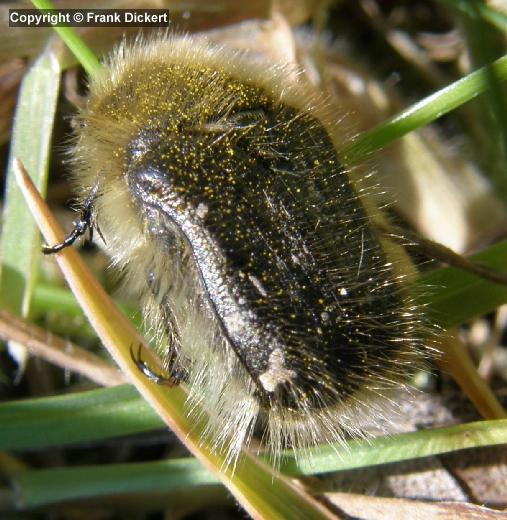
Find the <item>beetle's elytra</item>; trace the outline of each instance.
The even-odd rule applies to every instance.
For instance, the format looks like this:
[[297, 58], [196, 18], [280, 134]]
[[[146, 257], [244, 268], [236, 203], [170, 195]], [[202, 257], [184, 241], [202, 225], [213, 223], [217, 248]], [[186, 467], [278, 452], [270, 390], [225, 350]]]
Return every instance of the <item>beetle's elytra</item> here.
[[411, 375], [424, 350], [420, 337], [421, 315], [412, 303], [404, 278], [400, 251], [383, 238], [372, 223], [375, 213], [355, 178], [342, 165], [336, 151], [336, 132], [328, 110], [300, 80], [289, 80], [287, 68], [267, 66], [187, 38], [169, 37], [122, 48], [113, 55], [108, 66], [92, 80], [88, 105], [80, 114], [75, 146], [76, 182], [83, 201], [94, 188], [93, 217], [100, 227], [114, 263], [124, 271], [127, 285], [143, 300], [148, 321], [158, 330], [159, 351], [170, 377], [189, 384], [191, 404], [198, 401], [209, 416], [208, 434], [233, 457], [257, 424], [274, 455], [284, 446], [303, 447], [322, 441], [340, 441], [345, 433], [359, 433], [361, 416], [376, 414], [383, 395]]

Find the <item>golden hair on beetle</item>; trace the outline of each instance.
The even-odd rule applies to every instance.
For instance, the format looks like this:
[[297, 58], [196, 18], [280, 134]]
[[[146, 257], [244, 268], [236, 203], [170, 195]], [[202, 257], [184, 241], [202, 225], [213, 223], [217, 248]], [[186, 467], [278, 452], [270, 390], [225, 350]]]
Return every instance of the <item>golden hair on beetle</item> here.
[[188, 37], [169, 36], [121, 46], [91, 82], [88, 104], [77, 119], [74, 180], [81, 200], [102, 233], [112, 261], [124, 274], [126, 287], [141, 299], [148, 325], [155, 331], [158, 350], [170, 382], [189, 385], [189, 413], [202, 408], [209, 417], [206, 432], [215, 449], [225, 450], [231, 462], [256, 431], [276, 460], [284, 447], [301, 448], [364, 434], [361, 424], [382, 418], [387, 394], [403, 385], [420, 364], [426, 349], [421, 338], [421, 314], [410, 297], [403, 251], [383, 237], [373, 222], [380, 214], [359, 180], [341, 164], [336, 152], [338, 133], [329, 108], [290, 67], [268, 65]]

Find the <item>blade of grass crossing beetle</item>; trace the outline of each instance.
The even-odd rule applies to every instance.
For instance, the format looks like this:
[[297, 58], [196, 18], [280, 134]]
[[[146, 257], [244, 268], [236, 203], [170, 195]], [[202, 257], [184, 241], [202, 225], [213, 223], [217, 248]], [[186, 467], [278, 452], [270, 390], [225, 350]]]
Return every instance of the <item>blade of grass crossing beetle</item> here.
[[[182, 387], [174, 387], [168, 390], [145, 378], [132, 359], [130, 348], [142, 341], [133, 327], [125, 320], [84, 264], [75, 250], [68, 248], [56, 254], [56, 259], [75, 295], [112, 356], [140, 392], [195, 456], [224, 483], [249, 514], [255, 518], [288, 518], [329, 519], [337, 517], [303, 489], [245, 451], [236, 465], [227, 464], [224, 454], [212, 449], [208, 442], [202, 440], [203, 425], [189, 418], [185, 410], [186, 395]], [[58, 243], [63, 239], [63, 234], [19, 161], [15, 161], [15, 173], [19, 184], [47, 242]]]

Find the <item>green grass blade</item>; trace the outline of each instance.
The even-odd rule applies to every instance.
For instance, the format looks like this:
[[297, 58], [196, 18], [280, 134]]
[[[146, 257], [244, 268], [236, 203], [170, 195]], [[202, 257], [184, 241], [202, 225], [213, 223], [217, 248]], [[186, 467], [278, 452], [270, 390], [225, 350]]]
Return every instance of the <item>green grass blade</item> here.
[[84, 314], [75, 297], [71, 291], [63, 287], [50, 284], [41, 283], [37, 283], [34, 288], [32, 299], [32, 309], [33, 313], [42, 313], [50, 310], [55, 313], [75, 317], [84, 317]]
[[54, 397], [9, 402], [0, 404], [0, 450], [13, 449], [20, 450], [65, 445], [82, 442], [107, 439], [162, 428], [163, 424], [156, 414], [131, 386], [123, 385], [116, 387], [101, 389]]
[[69, 500], [80, 500], [93, 497], [102, 497], [110, 495], [144, 493], [169, 493], [204, 485], [218, 484], [219, 480], [203, 467], [196, 459], [186, 458], [146, 463], [118, 464], [34, 471], [23, 472], [14, 479], [17, 495], [17, 503], [24, 509], [45, 506]]
[[34, 184], [44, 194], [46, 189], [51, 140], [60, 82], [60, 67], [55, 55], [48, 48], [37, 60], [23, 80], [18, 100], [12, 137], [3, 218], [3, 228], [0, 248], [2, 259], [2, 272], [0, 284], [0, 306], [9, 309], [12, 313], [26, 316], [40, 258], [40, 244], [39, 231], [26, 205], [12, 173], [12, 161], [14, 157], [21, 158], [30, 170]]
[[[449, 267], [433, 272], [422, 277], [418, 282], [419, 301], [427, 308], [428, 320], [441, 326], [446, 329], [456, 326], [476, 317], [492, 311], [501, 305], [507, 302], [507, 285], [494, 284], [467, 272], [454, 268]], [[486, 265], [496, 270], [506, 272], [507, 268], [507, 239], [472, 257], [474, 262]]]
[[378, 437], [367, 441], [363, 440], [350, 441], [345, 448], [335, 445], [324, 445], [309, 449], [307, 458], [298, 460], [292, 453], [282, 462], [282, 471], [291, 475], [306, 474], [315, 474], [356, 468], [388, 463], [441, 454], [467, 448], [473, 448], [503, 444], [507, 443], [507, 419], [480, 421], [454, 426], [421, 431], [410, 433]]
[[[75, 297], [71, 291], [62, 287], [54, 285], [42, 283], [37, 283], [33, 291], [31, 309], [33, 314], [44, 313], [50, 310], [56, 314], [73, 317], [86, 318]], [[142, 330], [142, 321], [139, 315], [139, 311], [118, 302], [116, 304], [125, 317], [131, 321], [137, 329]]]
[[[144, 493], [174, 493], [186, 488], [212, 484], [219, 481], [196, 460], [188, 458], [146, 463], [90, 466], [21, 472], [14, 480], [20, 506], [26, 508], [46, 506], [65, 501], [112, 495]], [[282, 462], [282, 472], [295, 476], [347, 470], [447, 453], [461, 449], [497, 445], [507, 443], [507, 420], [476, 422], [450, 427], [376, 438], [369, 441], [352, 441], [346, 446], [319, 446], [308, 451], [311, 457], [297, 460], [292, 452]]]
[[494, 76], [497, 81], [503, 81], [507, 79], [507, 55], [474, 72], [421, 100], [400, 113], [393, 116], [370, 130], [360, 134], [341, 150], [341, 156], [346, 164], [352, 165], [361, 162], [369, 155], [377, 151], [406, 134], [435, 120], [474, 98], [488, 89], [490, 85], [490, 77]]
[[437, 0], [438, 3], [445, 5], [471, 17], [476, 17], [478, 13], [481, 17], [481, 18], [500, 30], [507, 32], [507, 16], [503, 13], [489, 6], [483, 2], [475, 2], [476, 6], [471, 4], [470, 0]]
[[[476, 124], [481, 126], [484, 138], [477, 143], [482, 153], [482, 162], [486, 174], [504, 200], [507, 195], [507, 85], [496, 78], [493, 68], [487, 68], [489, 87], [483, 96], [475, 100], [472, 107]], [[481, 9], [484, 5], [482, 1], [476, 0], [469, 0], [469, 7], [473, 13], [473, 16], [462, 15], [462, 25], [464, 34], [466, 38], [466, 48], [471, 61], [471, 68], [476, 69], [492, 61], [500, 56], [505, 52], [504, 35], [490, 26], [481, 15]]]
[[[162, 422], [131, 386], [124, 385], [63, 396], [0, 404], [0, 449], [29, 449], [111, 438], [165, 427]], [[282, 465], [283, 471], [292, 474], [311, 474], [328, 471], [335, 471], [404, 460], [438, 454], [468, 447], [477, 447], [507, 442], [507, 420], [478, 422], [450, 427], [382, 437], [368, 440], [352, 440], [345, 447], [338, 445], [321, 445], [299, 454], [287, 452]]]
[[[59, 35], [78, 60], [89, 75], [91, 76], [99, 70], [101, 66], [94, 53], [84, 42], [71, 27], [52, 27]], [[49, 0], [31, 0], [34, 6], [41, 10], [56, 9]]]

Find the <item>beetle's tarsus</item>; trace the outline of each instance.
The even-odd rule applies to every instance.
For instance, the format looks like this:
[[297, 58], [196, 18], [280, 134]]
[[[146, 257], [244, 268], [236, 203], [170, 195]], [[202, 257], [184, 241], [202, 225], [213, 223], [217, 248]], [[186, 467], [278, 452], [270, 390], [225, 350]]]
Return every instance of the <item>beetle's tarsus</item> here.
[[180, 383], [181, 379], [180, 375], [177, 370], [169, 374], [164, 374], [158, 373], [151, 369], [141, 357], [142, 345], [139, 343], [137, 353], [131, 346], [130, 352], [132, 360], [143, 375], [153, 382], [157, 384], [171, 387], [176, 386]]
[[80, 217], [78, 221], [74, 223], [74, 227], [67, 237], [62, 242], [52, 246], [46, 245], [42, 245], [42, 252], [47, 255], [56, 253], [74, 244], [77, 239], [82, 236], [88, 231], [89, 233], [89, 241], [93, 241], [93, 228], [96, 228], [101, 238], [105, 241], [98, 227], [94, 222], [93, 217], [93, 205], [97, 194], [99, 183], [97, 180], [84, 202], [80, 213]]

